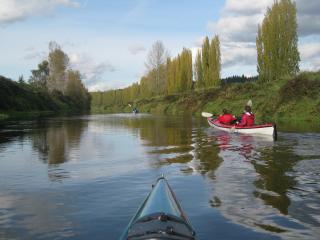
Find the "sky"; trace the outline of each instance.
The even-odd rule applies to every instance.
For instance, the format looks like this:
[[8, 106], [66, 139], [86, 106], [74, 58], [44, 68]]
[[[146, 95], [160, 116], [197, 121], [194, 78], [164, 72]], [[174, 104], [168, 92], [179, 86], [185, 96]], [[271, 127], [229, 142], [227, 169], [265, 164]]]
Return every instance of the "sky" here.
[[[257, 27], [262, 21], [267, 8], [272, 5], [273, 0], [107, 0], [103, 1], [95, 0], [0, 0], [0, 75], [16, 80], [21, 75], [28, 80], [32, 69], [36, 69], [38, 64], [48, 56], [48, 46], [50, 41], [56, 41], [68, 55], [70, 59], [70, 67], [80, 71], [83, 77], [83, 81], [90, 91], [100, 91], [125, 87], [139, 81], [146, 72], [146, 60], [148, 52], [155, 41], [162, 41], [172, 58], [182, 51], [183, 47], [190, 48], [194, 54], [201, 45], [204, 37], [219, 35], [221, 44], [222, 66], [222, 77], [241, 75], [251, 76], [256, 75], [256, 55], [255, 40], [257, 32]], [[320, 0], [296, 0], [298, 15], [299, 50], [301, 57], [300, 70], [320, 70]]]

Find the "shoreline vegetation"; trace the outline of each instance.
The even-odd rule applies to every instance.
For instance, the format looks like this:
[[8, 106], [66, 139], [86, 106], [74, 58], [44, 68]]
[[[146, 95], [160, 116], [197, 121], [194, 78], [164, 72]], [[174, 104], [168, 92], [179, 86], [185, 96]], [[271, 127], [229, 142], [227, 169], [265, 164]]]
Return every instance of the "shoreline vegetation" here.
[[20, 83], [4, 77], [0, 75], [0, 93], [1, 97], [0, 108], [0, 121], [11, 119], [24, 119], [58, 115], [63, 113], [67, 114], [73, 113], [88, 112], [88, 109], [79, 107], [76, 100], [64, 95], [59, 92], [49, 93], [45, 91], [36, 91], [28, 84], [20, 82]]
[[[212, 88], [207, 90], [193, 91], [180, 94], [155, 97], [147, 99], [138, 99], [130, 104], [138, 108], [140, 112], [156, 114], [190, 114], [200, 116], [202, 111], [210, 112], [216, 115], [220, 115], [223, 108], [228, 108], [234, 115], [239, 115], [248, 99], [253, 100], [253, 109], [259, 121], [273, 121], [277, 120], [290, 121], [320, 121], [320, 72], [303, 72], [292, 79], [284, 78], [270, 83], [266, 83], [262, 86], [258, 81], [251, 81], [243, 83], [228, 83], [216, 88]], [[132, 108], [127, 103], [107, 105], [103, 100], [104, 96], [103, 92], [92, 93], [92, 102], [91, 113], [104, 113], [131, 112]]]
[[263, 22], [257, 28], [256, 46], [257, 56], [257, 68], [258, 76], [253, 77], [239, 76], [234, 76], [221, 79], [221, 61], [220, 40], [218, 35], [204, 38], [202, 45], [197, 52], [193, 63], [192, 50], [185, 48], [176, 57], [170, 57], [167, 50], [161, 41], [156, 41], [148, 53], [146, 61], [147, 72], [139, 81], [125, 88], [98, 92], [88, 92], [82, 81], [81, 72], [71, 69], [67, 55], [56, 42], [49, 42], [49, 53], [47, 59], [38, 64], [38, 68], [31, 71], [32, 75], [26, 83], [21, 75], [18, 82], [0, 76], [0, 120], [6, 119], [12, 116], [24, 115], [27, 111], [31, 115], [47, 114], [63, 112], [79, 112], [91, 110], [91, 113], [107, 113], [132, 112], [133, 108], [138, 108], [139, 112], [162, 114], [186, 114], [199, 115], [203, 111], [219, 115], [224, 107], [236, 115], [240, 115], [245, 104], [250, 98], [253, 102], [253, 109], [258, 121], [274, 121], [279, 118], [288, 121], [297, 120], [320, 121], [320, 71], [308, 72], [299, 72], [300, 55], [298, 48], [296, 9], [295, 3], [290, 0], [276, 0], [272, 6], [267, 9]]
[[61, 113], [88, 112], [90, 108], [91, 97], [84, 85], [83, 85], [80, 72], [72, 69], [69, 64], [69, 57], [61, 49], [59, 45], [54, 42], [49, 42], [49, 54], [47, 59], [38, 64], [38, 68], [30, 71], [32, 74], [27, 83], [21, 75], [18, 82], [10, 79], [0, 76], [0, 120], [4, 120], [10, 118], [17, 118], [26, 117], [26, 118], [52, 115]]
[[256, 46], [257, 56], [257, 77], [235, 76], [221, 79], [221, 57], [219, 36], [214, 36], [211, 40], [206, 37], [197, 53], [193, 65], [191, 50], [184, 48], [180, 54], [174, 58], [169, 57], [163, 44], [158, 41], [152, 46], [146, 60], [147, 72], [139, 81], [126, 88], [99, 92], [92, 92], [92, 112], [99, 113], [132, 112], [132, 107], [137, 107], [140, 112], [153, 113], [180, 114], [189, 114], [200, 115], [200, 112], [204, 111], [219, 115], [224, 107], [236, 115], [240, 115], [245, 104], [250, 98], [253, 102], [253, 110], [259, 120], [272, 121], [276, 119], [283, 119], [288, 121], [297, 120], [320, 121], [320, 72], [300, 72], [299, 66], [300, 56], [298, 49], [298, 41], [296, 11], [296, 4], [290, 0], [277, 0], [266, 12], [263, 22], [257, 28]]

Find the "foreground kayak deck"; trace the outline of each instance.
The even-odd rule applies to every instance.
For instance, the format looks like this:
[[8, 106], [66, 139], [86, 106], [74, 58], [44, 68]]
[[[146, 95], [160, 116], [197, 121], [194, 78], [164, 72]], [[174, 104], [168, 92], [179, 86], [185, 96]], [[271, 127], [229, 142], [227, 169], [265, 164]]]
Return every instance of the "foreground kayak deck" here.
[[160, 177], [143, 203], [140, 207], [135, 215], [130, 222], [127, 228], [120, 239], [136, 240], [151, 239], [194, 240], [195, 233], [182, 209], [177, 201], [173, 192], [167, 181], [164, 177]]
[[208, 121], [209, 125], [217, 129], [229, 132], [243, 133], [250, 134], [259, 134], [272, 136], [276, 137], [276, 133], [277, 134], [275, 125], [271, 124], [266, 124], [249, 126], [245, 126], [229, 125], [224, 124], [220, 123], [217, 119], [212, 118], [208, 118]]

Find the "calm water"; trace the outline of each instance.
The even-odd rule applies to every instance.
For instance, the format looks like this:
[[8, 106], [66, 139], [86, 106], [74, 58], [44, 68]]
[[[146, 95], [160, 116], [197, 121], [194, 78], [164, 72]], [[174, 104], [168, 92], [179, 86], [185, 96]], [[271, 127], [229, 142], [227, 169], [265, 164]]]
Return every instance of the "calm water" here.
[[151, 189], [151, 185], [162, 172], [166, 175], [181, 204], [197, 232], [198, 239], [320, 239], [320, 134], [317, 128], [303, 126], [307, 132], [300, 132], [290, 127], [279, 133], [279, 140], [273, 143], [272, 139], [225, 133], [210, 129], [205, 120], [188, 117], [171, 117], [128, 114], [130, 115], [103, 115], [57, 118], [33, 121], [9, 122], [0, 126], [0, 239], [117, 239], [142, 201]]

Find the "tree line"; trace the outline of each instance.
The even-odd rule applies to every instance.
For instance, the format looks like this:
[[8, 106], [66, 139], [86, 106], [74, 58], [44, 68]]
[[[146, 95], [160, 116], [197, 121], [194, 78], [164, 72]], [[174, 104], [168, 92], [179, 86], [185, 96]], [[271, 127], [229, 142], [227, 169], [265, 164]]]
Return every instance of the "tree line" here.
[[86, 88], [82, 82], [82, 76], [78, 70], [74, 70], [70, 67], [68, 54], [66, 54], [56, 42], [49, 42], [49, 53], [47, 59], [38, 64], [38, 68], [30, 71], [32, 74], [28, 82], [33, 91], [38, 92], [42, 92], [47, 93], [50, 95], [61, 95], [70, 99], [78, 109], [89, 109], [90, 107], [91, 97]]
[[248, 77], [244, 75], [238, 76], [239, 75], [235, 75], [221, 79], [222, 84], [236, 83], [240, 83], [253, 82], [258, 80], [258, 76], [254, 76]]
[[202, 43], [202, 51], [199, 51], [197, 56], [200, 56], [200, 60], [196, 61], [197, 75], [196, 79], [199, 81], [194, 81], [195, 75], [193, 68], [192, 53], [190, 49], [185, 48], [174, 58], [169, 57], [168, 52], [161, 41], [155, 42], [148, 54], [146, 63], [147, 73], [141, 77], [139, 83], [135, 83], [128, 87], [121, 89], [111, 90], [103, 92], [96, 92], [92, 93], [92, 104], [95, 106], [102, 106], [125, 105], [132, 103], [137, 100], [146, 99], [157, 96], [165, 96], [169, 95], [189, 92], [195, 90], [202, 90], [214, 87], [218, 87], [220, 83], [221, 60], [220, 53], [220, 43], [217, 35], [210, 41], [207, 36]]
[[[147, 57], [147, 72], [139, 81], [126, 88], [92, 93], [94, 106], [126, 105], [137, 100], [150, 98], [156, 96], [163, 96], [188, 92], [193, 91], [200, 91], [218, 87], [222, 84], [228, 83], [254, 81], [257, 77], [250, 78], [235, 76], [223, 79], [221, 79], [221, 56], [219, 36], [214, 36], [211, 40], [206, 37], [196, 55], [194, 66], [192, 63], [192, 54], [190, 49], [184, 48], [180, 54], [176, 57], [170, 58], [162, 42], [158, 41], [154, 43]], [[300, 58], [297, 45], [298, 39], [297, 32], [296, 5], [290, 0], [275, 0], [272, 6], [268, 8], [263, 21], [261, 25], [258, 25], [256, 41], [258, 82], [262, 84], [273, 81], [284, 76], [295, 76], [299, 71], [299, 64]]]

